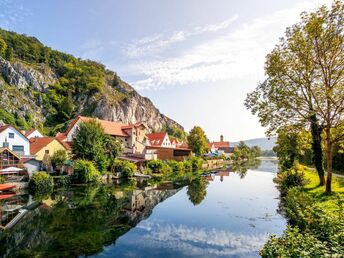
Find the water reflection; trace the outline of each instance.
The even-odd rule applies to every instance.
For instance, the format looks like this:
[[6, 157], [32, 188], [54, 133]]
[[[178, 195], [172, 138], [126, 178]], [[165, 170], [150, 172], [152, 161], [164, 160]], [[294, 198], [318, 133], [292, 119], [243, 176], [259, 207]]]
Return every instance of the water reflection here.
[[9, 257], [71, 257], [95, 255], [101, 257], [248, 257], [257, 257], [259, 248], [263, 245], [269, 233], [281, 234], [285, 226], [285, 221], [276, 211], [278, 204], [278, 193], [272, 181], [273, 173], [259, 172], [262, 168], [272, 166], [263, 162], [253, 170], [241, 167], [234, 167], [201, 176], [193, 176], [180, 182], [162, 182], [150, 180], [128, 180], [105, 186], [82, 186], [70, 188], [62, 188], [40, 201], [35, 200], [28, 195], [23, 194], [20, 198], [22, 207], [29, 207], [29, 211], [16, 226], [9, 230], [4, 231], [0, 237], [0, 256]]

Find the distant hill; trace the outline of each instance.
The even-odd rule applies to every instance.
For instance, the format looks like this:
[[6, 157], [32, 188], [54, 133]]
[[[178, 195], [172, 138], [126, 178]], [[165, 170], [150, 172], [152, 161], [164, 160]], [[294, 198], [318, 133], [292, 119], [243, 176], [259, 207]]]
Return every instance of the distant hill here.
[[[258, 146], [263, 150], [272, 150], [276, 143], [277, 138], [276, 137], [273, 137], [269, 138], [260, 138], [245, 140], [243, 141], [250, 147], [254, 146]], [[240, 143], [238, 142], [231, 142], [231, 146], [234, 147]]]

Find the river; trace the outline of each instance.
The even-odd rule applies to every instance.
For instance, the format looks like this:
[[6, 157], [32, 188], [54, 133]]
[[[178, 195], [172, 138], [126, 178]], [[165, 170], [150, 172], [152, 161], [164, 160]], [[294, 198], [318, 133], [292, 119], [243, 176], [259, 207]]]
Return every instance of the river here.
[[72, 257], [81, 256], [106, 257], [259, 257], [258, 251], [265, 243], [269, 234], [281, 234], [286, 226], [286, 220], [278, 213], [279, 193], [272, 181], [278, 168], [275, 160], [262, 160], [258, 166], [249, 169], [236, 167], [210, 173], [202, 177], [193, 178], [186, 186], [169, 183], [160, 184], [143, 182], [139, 183], [131, 181], [114, 186], [96, 186], [61, 189], [50, 196], [41, 197], [42, 203], [36, 208], [31, 210], [17, 225], [3, 233], [0, 239], [0, 254], [5, 257], [20, 255], [50, 257]]

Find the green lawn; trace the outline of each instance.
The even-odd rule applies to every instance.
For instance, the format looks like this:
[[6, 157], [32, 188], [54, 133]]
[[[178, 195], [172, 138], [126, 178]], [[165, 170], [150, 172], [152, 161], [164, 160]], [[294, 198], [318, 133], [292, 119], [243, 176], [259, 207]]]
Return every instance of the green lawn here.
[[335, 176], [332, 177], [332, 194], [328, 196], [325, 192], [325, 186], [318, 186], [319, 182], [318, 174], [314, 171], [309, 169], [305, 169], [305, 178], [310, 182], [305, 186], [305, 190], [327, 209], [337, 209], [338, 197], [339, 195], [341, 198], [343, 202], [344, 200], [344, 178], [340, 178]]

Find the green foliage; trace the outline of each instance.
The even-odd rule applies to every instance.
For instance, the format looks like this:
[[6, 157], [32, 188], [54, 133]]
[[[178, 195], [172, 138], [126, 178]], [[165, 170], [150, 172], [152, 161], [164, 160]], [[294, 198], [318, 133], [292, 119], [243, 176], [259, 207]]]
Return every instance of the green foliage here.
[[129, 161], [115, 160], [113, 165], [112, 168], [112, 172], [120, 172], [122, 177], [129, 178], [127, 177], [132, 177], [133, 175], [137, 170], [137, 168], [135, 164]]
[[191, 160], [189, 159], [183, 161], [184, 171], [187, 172], [192, 172], [193, 170], [193, 164]]
[[208, 152], [209, 148], [208, 143], [209, 142], [205, 133], [202, 129], [202, 128], [198, 126], [194, 126], [189, 133], [188, 137], [187, 138], [189, 147], [192, 149], [193, 153], [194, 153], [198, 156], [200, 156]]
[[45, 172], [38, 172], [33, 174], [29, 182], [29, 189], [31, 193], [38, 194], [48, 193], [52, 191], [53, 189], [54, 184], [53, 179], [50, 175]]
[[240, 143], [234, 149], [233, 154], [231, 157], [232, 160], [237, 163], [248, 161], [254, 159], [262, 154], [261, 150], [258, 146], [254, 146], [251, 148], [242, 141], [240, 141]]
[[278, 173], [275, 179], [275, 181], [279, 186], [282, 195], [286, 195], [287, 194], [289, 189], [293, 187], [302, 187], [306, 185], [308, 181], [305, 178], [303, 167], [298, 165], [295, 165], [291, 168]]
[[152, 160], [148, 162], [147, 166], [152, 172], [153, 173], [158, 173], [165, 174], [170, 172], [173, 170], [170, 167], [161, 160], [157, 159], [159, 160]]
[[187, 134], [184, 130], [173, 125], [171, 126], [170, 126], [165, 129], [169, 136], [171, 136], [184, 141], [187, 139]]
[[70, 176], [62, 175], [64, 176], [55, 176], [53, 177], [54, 181], [54, 186], [57, 187], [67, 187], [71, 184], [71, 180]]
[[5, 57], [6, 51], [7, 49], [7, 45], [5, 41], [1, 38], [0, 39], [0, 55], [1, 57]]
[[90, 122], [81, 123], [77, 131], [76, 136], [73, 142], [72, 151], [75, 158], [80, 159], [84, 159], [94, 161], [100, 171], [103, 172], [107, 169], [111, 160], [115, 158], [120, 153], [121, 149], [121, 144], [110, 136], [106, 135], [101, 125], [95, 120], [88, 121]]
[[5, 183], [6, 180], [5, 179], [3, 176], [0, 176], [0, 184], [3, 183]]
[[93, 163], [93, 162], [87, 160], [83, 160], [79, 159], [81, 160], [75, 160], [73, 164], [74, 173], [73, 174], [74, 177], [78, 183], [88, 183], [97, 181], [100, 175], [99, 171], [96, 168]]
[[1, 119], [4, 123], [9, 124], [15, 125], [16, 124], [16, 120], [14, 115], [11, 113], [3, 109], [0, 109], [0, 121]]
[[167, 165], [171, 168], [173, 172], [183, 172], [184, 170], [184, 163], [182, 162], [177, 161], [173, 160], [168, 160], [167, 163]]
[[202, 168], [203, 160], [202, 158], [196, 157], [192, 157], [188, 160], [190, 160], [192, 165], [192, 169], [193, 171], [197, 171], [201, 169]]
[[207, 193], [206, 190], [207, 184], [208, 186], [208, 181], [201, 177], [197, 177], [196, 179], [192, 180], [188, 186], [187, 193], [188, 197], [189, 195], [189, 200], [195, 205], [197, 205], [201, 203], [204, 199]]
[[64, 165], [68, 158], [67, 152], [64, 150], [58, 150], [54, 152], [54, 153], [51, 157], [51, 163], [54, 168], [58, 167], [56, 166], [60, 166]]

